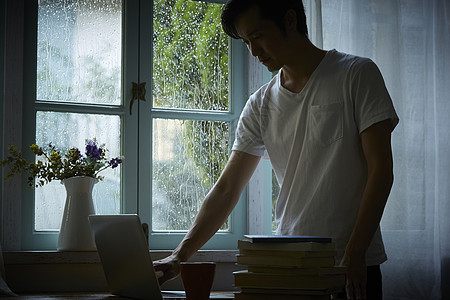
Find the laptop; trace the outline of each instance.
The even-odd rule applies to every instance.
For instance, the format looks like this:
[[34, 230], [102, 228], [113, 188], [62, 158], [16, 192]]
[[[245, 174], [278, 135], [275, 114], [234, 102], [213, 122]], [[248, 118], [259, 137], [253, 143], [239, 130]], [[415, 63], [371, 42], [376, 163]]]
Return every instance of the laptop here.
[[112, 294], [128, 298], [157, 300], [168, 299], [185, 299], [185, 295], [184, 291], [175, 291], [161, 292], [150, 255], [146, 238], [138, 215], [123, 215], [90, 215], [89, 220], [94, 236], [99, 255], [105, 274], [109, 290]]

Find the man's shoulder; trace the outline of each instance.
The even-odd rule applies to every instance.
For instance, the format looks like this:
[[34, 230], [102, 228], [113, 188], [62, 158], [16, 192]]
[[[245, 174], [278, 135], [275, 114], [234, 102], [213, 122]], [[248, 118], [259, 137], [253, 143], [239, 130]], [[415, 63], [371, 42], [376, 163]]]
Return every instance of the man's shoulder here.
[[343, 68], [350, 69], [356, 69], [369, 65], [375, 65], [375, 63], [370, 58], [353, 54], [346, 53], [337, 51], [333, 49], [329, 51], [330, 56], [329, 63], [333, 65], [339, 66]]
[[370, 58], [354, 54], [343, 52], [341, 52], [335, 49], [331, 49], [333, 50], [329, 50], [327, 54], [332, 57], [333, 57], [334, 60], [343, 61], [359, 61], [357, 62], [371, 61], [371, 59]]
[[330, 50], [328, 55], [327, 64], [325, 68], [326, 72], [321, 75], [328, 76], [334, 78], [338, 77], [342, 79], [353, 80], [363, 74], [374, 74], [377, 72], [378, 68], [374, 61], [373, 62], [371, 58], [335, 51], [337, 50]]

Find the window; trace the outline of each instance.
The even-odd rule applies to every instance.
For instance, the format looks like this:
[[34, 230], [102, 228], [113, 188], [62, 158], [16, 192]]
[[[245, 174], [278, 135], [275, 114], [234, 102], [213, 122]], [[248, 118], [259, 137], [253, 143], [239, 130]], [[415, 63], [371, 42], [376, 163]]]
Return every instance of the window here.
[[[142, 193], [146, 195], [152, 194], [151, 200], [144, 199], [145, 204], [151, 202], [151, 237], [161, 248], [173, 248], [178, 244], [180, 232], [188, 230], [198, 211], [203, 199], [216, 181], [226, 163], [234, 136], [234, 130], [245, 100], [243, 82], [244, 66], [242, 58], [246, 51], [239, 41], [231, 41], [222, 30], [220, 22], [221, 4], [181, 0], [175, 1], [159, 0], [154, 2], [153, 37], [153, 72], [152, 76], [153, 88], [151, 115], [152, 137], [152, 184], [143, 186], [151, 186], [152, 191]], [[245, 219], [245, 201], [241, 201], [240, 206], [210, 243], [223, 249], [234, 248], [236, 244], [235, 240], [246, 231]]]
[[[125, 155], [125, 161], [119, 169], [104, 171], [105, 180], [94, 187], [94, 203], [97, 214], [138, 213], [151, 229], [151, 246], [156, 249], [169, 249], [176, 246], [192, 222], [204, 197], [218, 177], [227, 160], [234, 135], [234, 129], [245, 100], [245, 49], [239, 41], [232, 41], [223, 33], [220, 23], [221, 4], [185, 0], [167, 1], [139, 1], [106, 0], [102, 1], [73, 1], [39, 0], [26, 6], [31, 18], [26, 18], [26, 29], [35, 28], [26, 34], [25, 47], [27, 63], [26, 77], [34, 79], [27, 82], [25, 121], [25, 146], [35, 142], [41, 145], [53, 144], [62, 150], [73, 146], [84, 148], [85, 139], [95, 138], [109, 150], [108, 156]], [[64, 186], [56, 182], [35, 190], [26, 189], [24, 199], [35, 199], [24, 206], [22, 249], [54, 249], [65, 198]], [[246, 231], [246, 207], [244, 198], [217, 236], [205, 247], [226, 249], [235, 247], [235, 240]]]
[[[230, 111], [228, 87], [228, 39], [220, 24], [220, 5], [203, 2], [154, 0], [153, 39], [153, 112], [159, 116], [152, 118], [153, 131], [152, 176], [152, 228], [157, 231], [174, 230], [187, 230], [192, 222], [204, 197], [218, 178], [227, 161], [231, 129], [230, 120], [204, 114], [210, 112], [221, 113]], [[195, 112], [196, 119], [192, 120], [181, 114], [173, 113], [173, 109], [182, 112]]]
[[[120, 1], [93, 2], [89, 1], [67, 2], [44, 0], [39, 2], [38, 9], [36, 93], [36, 143], [41, 146], [51, 143], [65, 150], [76, 145], [80, 149], [84, 149], [85, 139], [96, 138], [100, 144], [105, 144], [109, 151], [108, 155], [115, 156], [120, 155], [121, 118], [118, 109], [121, 104], [121, 16], [122, 6]], [[57, 181], [35, 190], [35, 231], [59, 230], [64, 202], [60, 200], [65, 188]], [[120, 213], [120, 170], [116, 171], [107, 170], [104, 174], [105, 178], [101, 184], [97, 184], [95, 193], [97, 213]], [[110, 105], [113, 109], [106, 108]]]

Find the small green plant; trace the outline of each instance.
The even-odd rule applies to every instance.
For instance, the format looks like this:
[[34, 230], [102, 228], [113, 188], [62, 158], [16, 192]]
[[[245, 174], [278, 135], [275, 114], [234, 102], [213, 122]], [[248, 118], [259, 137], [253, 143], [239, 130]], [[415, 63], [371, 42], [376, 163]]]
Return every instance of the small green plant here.
[[21, 153], [15, 146], [10, 144], [8, 157], [0, 162], [1, 166], [9, 165], [9, 172], [4, 179], [13, 178], [16, 174], [24, 172], [28, 173], [28, 183], [30, 187], [37, 187], [42, 186], [54, 180], [61, 180], [76, 176], [87, 176], [95, 178], [99, 181], [104, 179], [98, 173], [110, 167], [114, 169], [122, 163], [122, 158], [117, 157], [107, 160], [106, 155], [107, 149], [102, 146], [97, 146], [96, 139], [86, 141], [85, 154], [83, 155], [78, 148], [71, 148], [62, 154], [54, 145], [50, 144], [45, 148], [39, 146], [35, 144], [28, 146], [34, 154], [43, 159], [38, 159], [34, 162], [28, 163]]

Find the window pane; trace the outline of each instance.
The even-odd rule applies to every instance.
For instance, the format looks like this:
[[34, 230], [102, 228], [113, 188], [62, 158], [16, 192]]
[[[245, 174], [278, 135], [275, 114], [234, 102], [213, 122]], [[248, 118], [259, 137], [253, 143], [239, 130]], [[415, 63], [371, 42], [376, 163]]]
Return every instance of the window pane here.
[[56, 0], [39, 0], [38, 23], [37, 76], [37, 100], [120, 105], [121, 101], [121, 32], [122, 4], [120, 0], [98, 0], [94, 1], [86, 0], [61, 1]]
[[[96, 138], [99, 145], [104, 144], [108, 151], [106, 154], [107, 158], [120, 156], [120, 116], [68, 113], [62, 113], [38, 111], [36, 118], [37, 125], [36, 134], [36, 143], [40, 146], [44, 147], [50, 143], [55, 146], [63, 152], [72, 147], [77, 147], [84, 155], [85, 144], [85, 140]], [[35, 230], [59, 230], [66, 194], [64, 186], [57, 181], [36, 189], [35, 194]], [[95, 184], [93, 192], [94, 205], [96, 213], [101, 214], [115, 214], [120, 213], [120, 167], [113, 170], [109, 168], [101, 173], [105, 180]]]
[[[230, 134], [229, 129], [229, 123], [225, 122], [211, 121], [153, 119], [153, 181], [152, 226], [153, 230], [187, 230], [192, 223], [204, 198], [218, 178], [227, 160]], [[228, 229], [228, 224], [224, 224], [222, 230]]]
[[154, 35], [153, 74], [154, 92], [153, 102], [154, 107], [167, 108], [227, 111], [229, 107], [228, 84], [228, 39], [220, 24], [221, 4], [184, 0], [154, 0]]

